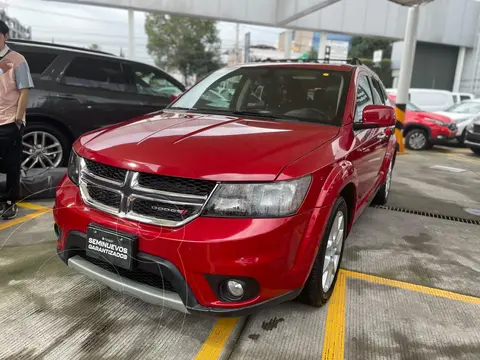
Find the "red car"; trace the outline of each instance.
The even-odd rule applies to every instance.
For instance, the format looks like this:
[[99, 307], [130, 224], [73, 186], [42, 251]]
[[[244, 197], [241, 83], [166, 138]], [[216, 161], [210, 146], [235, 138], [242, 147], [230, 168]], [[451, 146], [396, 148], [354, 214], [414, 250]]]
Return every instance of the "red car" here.
[[[372, 71], [361, 65], [263, 63], [219, 70], [192, 87], [166, 109], [125, 123], [87, 133], [75, 142], [66, 176], [59, 185], [54, 210], [55, 230], [58, 237], [58, 255], [68, 266], [114, 289], [160, 305], [186, 312], [236, 316], [298, 297], [307, 304], [321, 307], [332, 294], [341, 260], [344, 241], [355, 222], [372, 200], [383, 205], [388, 199], [396, 151], [394, 110], [387, 104], [387, 96], [380, 80]], [[204, 94], [226, 86], [235, 83], [233, 96], [227, 101], [216, 102]]]
[[[410, 149], [415, 150], [424, 150], [432, 148], [436, 144], [444, 144], [456, 139], [456, 135], [457, 129], [455, 121], [445, 116], [439, 114], [423, 111], [412, 103], [408, 103], [405, 117], [403, 134], [405, 138], [405, 146]], [[390, 105], [394, 106], [397, 97], [389, 94]]]

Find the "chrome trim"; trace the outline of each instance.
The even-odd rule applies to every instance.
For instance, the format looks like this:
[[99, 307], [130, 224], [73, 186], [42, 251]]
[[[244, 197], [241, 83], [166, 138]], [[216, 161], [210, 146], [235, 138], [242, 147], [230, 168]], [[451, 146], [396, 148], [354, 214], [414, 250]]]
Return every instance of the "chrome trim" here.
[[162, 198], [146, 196], [147, 195], [141, 195], [136, 193], [131, 195], [128, 198], [128, 200], [133, 202], [134, 200], [139, 199], [150, 201], [159, 202], [167, 204], [176, 205], [182, 205], [193, 206], [202, 207], [204, 203], [196, 203], [182, 202], [170, 200], [167, 200]]
[[157, 288], [137, 282], [110, 272], [92, 263], [77, 255], [68, 260], [68, 266], [72, 269], [86, 276], [107, 286], [116, 291], [127, 294], [140, 299], [150, 304], [163, 306], [172, 309], [188, 314], [189, 313], [178, 294], [167, 290]]
[[80, 177], [79, 182], [79, 187], [83, 201], [87, 204], [95, 208], [114, 215], [120, 215], [121, 211], [120, 207], [118, 208], [105, 205], [93, 199], [90, 195], [87, 186], [89, 184], [94, 186], [105, 190], [111, 192], [118, 194], [121, 196], [120, 202], [124, 201], [123, 200], [123, 195], [121, 191], [106, 187], [83, 178], [84, 177]]
[[143, 187], [139, 184], [138, 179], [140, 175], [140, 173], [136, 172], [135, 174], [134, 172], [131, 182], [131, 189], [149, 193], [154, 194], [170, 197], [186, 198], [190, 199], [205, 200], [209, 197], [208, 196], [188, 195], [189, 194], [176, 193], [164, 191], [157, 190]]
[[[125, 177], [123, 181], [124, 182], [120, 182], [103, 177], [97, 175], [92, 173], [88, 168], [88, 167], [84, 159], [82, 157], [83, 164], [81, 170], [87, 175], [97, 180], [102, 181], [116, 185], [122, 187], [125, 185], [129, 174], [129, 171], [125, 169], [126, 173]], [[109, 166], [109, 165], [99, 163], [102, 165]], [[93, 160], [89, 160], [92, 161], [93, 163]]]

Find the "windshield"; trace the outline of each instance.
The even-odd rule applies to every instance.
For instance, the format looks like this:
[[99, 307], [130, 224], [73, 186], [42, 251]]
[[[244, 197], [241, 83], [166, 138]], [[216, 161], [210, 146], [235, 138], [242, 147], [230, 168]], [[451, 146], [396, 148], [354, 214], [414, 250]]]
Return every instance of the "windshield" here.
[[462, 103], [456, 104], [445, 110], [448, 112], [466, 114], [476, 114], [480, 112], [480, 102], [466, 102]]
[[323, 123], [341, 126], [350, 77], [350, 73], [341, 71], [328, 71], [314, 68], [308, 69], [297, 67], [271, 67], [264, 67], [224, 68], [212, 74], [195, 85], [168, 108], [197, 112], [218, 113], [278, 119]]

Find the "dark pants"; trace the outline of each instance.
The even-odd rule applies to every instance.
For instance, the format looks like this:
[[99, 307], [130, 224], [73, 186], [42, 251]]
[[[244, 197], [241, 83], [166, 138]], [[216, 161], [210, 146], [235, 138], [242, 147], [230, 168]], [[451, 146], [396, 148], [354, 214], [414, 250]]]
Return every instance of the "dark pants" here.
[[0, 126], [0, 172], [6, 174], [6, 184], [5, 191], [0, 194], [0, 202], [11, 201], [15, 202], [20, 200], [20, 182], [22, 153], [22, 146], [23, 126], [21, 130], [14, 122], [9, 124]]

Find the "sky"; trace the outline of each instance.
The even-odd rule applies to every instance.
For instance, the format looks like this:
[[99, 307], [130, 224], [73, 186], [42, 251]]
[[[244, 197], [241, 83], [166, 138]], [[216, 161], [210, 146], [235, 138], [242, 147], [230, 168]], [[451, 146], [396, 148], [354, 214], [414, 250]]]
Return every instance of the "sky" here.
[[[0, 4], [6, 2], [8, 6], [6, 11], [9, 16], [18, 19], [24, 26], [31, 26], [33, 40], [59, 43], [83, 47], [87, 47], [94, 43], [99, 45], [102, 50], [116, 54], [120, 54], [120, 49], [127, 54], [128, 40], [128, 15], [126, 10], [106, 8], [94, 6], [79, 5], [39, 0], [0, 0]], [[240, 25], [240, 40], [242, 45], [245, 32], [251, 32], [251, 44], [265, 44], [277, 46], [278, 35], [283, 29], [246, 25]], [[147, 39], [144, 28], [145, 13], [135, 12], [135, 60], [154, 64], [146, 49]], [[235, 23], [218, 22], [218, 26], [220, 38], [222, 42], [221, 49], [223, 51], [234, 48], [235, 43]]]

